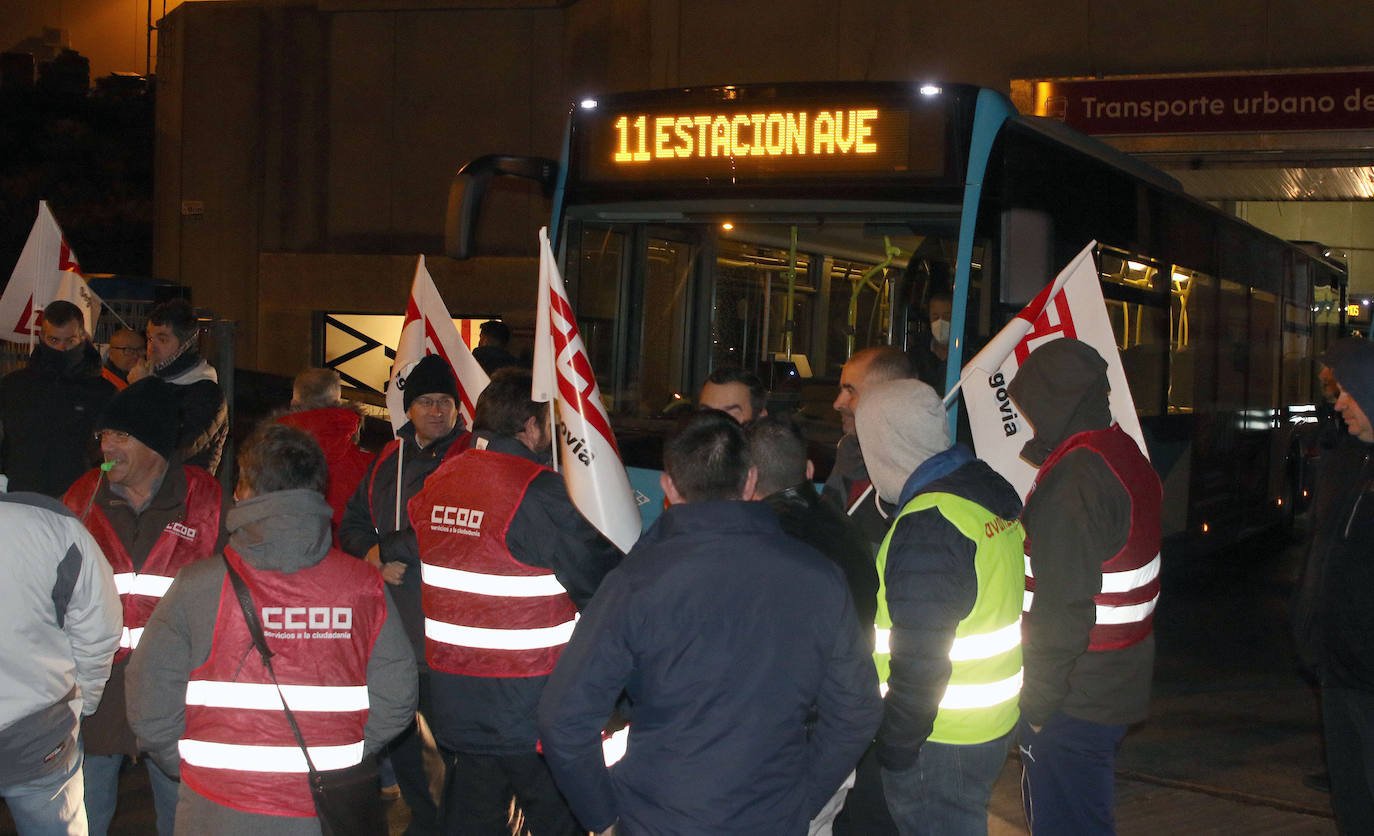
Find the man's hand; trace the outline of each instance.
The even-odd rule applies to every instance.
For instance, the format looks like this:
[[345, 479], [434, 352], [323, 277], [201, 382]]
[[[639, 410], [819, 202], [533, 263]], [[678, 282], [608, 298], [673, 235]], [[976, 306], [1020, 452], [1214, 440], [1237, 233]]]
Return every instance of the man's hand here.
[[148, 360], [143, 360], [134, 365], [127, 374], [127, 381], [131, 384], [142, 378], [149, 376], [152, 372]]
[[616, 836], [616, 826], [613, 824], [612, 826], [604, 830], [599, 832], [596, 836]]
[[389, 584], [400, 586], [407, 568], [405, 563], [397, 561], [384, 563], [381, 567], [381, 573], [385, 581]]
[[380, 545], [375, 545], [367, 551], [364, 557], [366, 561], [378, 569], [382, 569], [382, 562], [380, 558]]

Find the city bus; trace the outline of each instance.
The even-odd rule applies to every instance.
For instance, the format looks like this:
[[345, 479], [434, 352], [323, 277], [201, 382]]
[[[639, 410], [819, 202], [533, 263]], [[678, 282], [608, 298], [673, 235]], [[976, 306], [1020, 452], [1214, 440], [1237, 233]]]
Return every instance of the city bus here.
[[1103, 292], [1153, 462], [1166, 488], [1165, 533], [1172, 547], [1218, 545], [1290, 519], [1304, 492], [1301, 430], [1315, 421], [1321, 392], [1313, 361], [1339, 334], [1344, 313], [1345, 270], [1318, 251], [1279, 240], [1182, 191], [1174, 179], [1050, 119], [1022, 116], [997, 92], [960, 84], [838, 83], [723, 86], [608, 95], [573, 103], [561, 160], [495, 155], [475, 159], [458, 173], [450, 193], [447, 250], [458, 259], [473, 255], [481, 206], [493, 179], [507, 175], [537, 181], [553, 202], [550, 234], [627, 466], [657, 467], [662, 436], [713, 368], [729, 364], [759, 371], [771, 390], [770, 409], [796, 412], [821, 460], [841, 434], [831, 405], [842, 365], [855, 350], [880, 343], [921, 351], [931, 338], [923, 310], [932, 293], [952, 293], [951, 335], [944, 383], [952, 386], [963, 363], [1089, 242], [1095, 239]]

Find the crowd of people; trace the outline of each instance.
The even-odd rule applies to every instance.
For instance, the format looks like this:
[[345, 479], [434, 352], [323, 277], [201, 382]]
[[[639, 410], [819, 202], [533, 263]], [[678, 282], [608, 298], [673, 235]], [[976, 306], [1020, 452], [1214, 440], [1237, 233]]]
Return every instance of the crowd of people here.
[[[296, 377], [291, 403], [242, 442], [231, 497], [214, 478], [228, 429], [215, 371], [196, 353], [196, 316], [183, 301], [158, 307], [143, 333], [116, 332], [103, 365], [74, 306], [55, 301], [46, 308], [31, 364], [0, 381], [0, 461], [11, 490], [0, 498], [9, 584], [0, 613], [17, 648], [0, 665], [0, 788], [22, 833], [106, 833], [128, 765], [144, 762], [160, 834], [312, 834], [380, 829], [382, 785], [395, 783], [416, 834], [787, 834], [985, 834], [990, 791], [1014, 744], [1021, 752], [1026, 823], [1033, 834], [1112, 833], [1114, 754], [1128, 726], [1146, 717], [1153, 658], [1152, 613], [1159, 594], [1161, 485], [1147, 459], [1110, 417], [1106, 363], [1090, 346], [1066, 337], [1033, 350], [1009, 390], [1035, 433], [1021, 454], [1039, 470], [1026, 501], [995, 469], [951, 438], [940, 397], [904, 352], [887, 346], [857, 351], [844, 366], [835, 405], [845, 434], [822, 491], [794, 420], [768, 412], [765, 387], [744, 369], [716, 368], [664, 447], [662, 482], [667, 508], [625, 555], [582, 516], [550, 467], [549, 405], [530, 401], [531, 377], [503, 348], [509, 333], [484, 328], [494, 373], [465, 427], [452, 369], [436, 355], [415, 365], [402, 396], [407, 423], [377, 456], [358, 448], [361, 415], [342, 400], [338, 374], [313, 368]], [[1320, 513], [1325, 527], [1323, 684], [1337, 813], [1350, 833], [1374, 827], [1368, 722], [1374, 707], [1367, 612], [1348, 591], [1363, 588], [1368, 521], [1374, 346], [1362, 342], [1331, 361], [1340, 410], [1363, 459]], [[617, 763], [603, 741], [614, 733], [629, 743]]]

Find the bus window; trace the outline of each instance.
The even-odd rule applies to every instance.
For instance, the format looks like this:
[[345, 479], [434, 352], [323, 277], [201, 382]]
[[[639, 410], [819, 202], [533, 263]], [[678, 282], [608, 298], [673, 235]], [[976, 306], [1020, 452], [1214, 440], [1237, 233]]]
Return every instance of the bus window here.
[[1215, 368], [1210, 361], [1215, 352], [1215, 334], [1213, 320], [1217, 292], [1215, 279], [1201, 272], [1176, 265], [1171, 270], [1170, 338], [1171, 342], [1170, 375], [1168, 406], [1171, 413], [1183, 413], [1210, 408], [1215, 398]]
[[642, 318], [642, 362], [633, 385], [637, 398], [637, 413], [642, 416], [653, 415], [676, 400], [675, 396], [685, 396], [690, 359], [688, 328], [692, 282], [698, 249], [689, 243], [650, 236], [646, 243], [647, 265], [640, 310]]
[[768, 356], [784, 352], [786, 341], [786, 327], [790, 319], [793, 325], [791, 354], [810, 354], [810, 327], [815, 290], [810, 273], [810, 255], [798, 252], [793, 285], [793, 309], [790, 316], [786, 308], [789, 262], [789, 251], [749, 245], [739, 241], [722, 239], [717, 242], [716, 269], [711, 330], [711, 367], [732, 366], [753, 369]]
[[1250, 331], [1248, 342], [1250, 354], [1247, 404], [1249, 409], [1257, 411], [1266, 411], [1278, 406], [1280, 357], [1278, 341], [1281, 325], [1277, 294], [1252, 288], [1251, 292]]
[[626, 235], [610, 228], [587, 226], [582, 231], [580, 257], [569, 262], [569, 279], [576, 289], [576, 309], [579, 328], [601, 392], [612, 399], [611, 411], [618, 411], [620, 407], [615, 376], [618, 365], [615, 359], [624, 352], [618, 352], [616, 326], [620, 311], [620, 298], [625, 273]]
[[1220, 290], [1218, 313], [1217, 393], [1216, 406], [1218, 410], [1227, 411], [1242, 410], [1246, 404], [1245, 392], [1249, 361], [1248, 288], [1238, 282], [1222, 279], [1219, 284]]
[[1102, 279], [1108, 284], [1104, 289], [1105, 302], [1137, 413], [1142, 416], [1159, 415], [1164, 407], [1170, 318], [1161, 295], [1155, 292], [1160, 276], [1160, 267], [1140, 259], [1105, 249], [1098, 251]]

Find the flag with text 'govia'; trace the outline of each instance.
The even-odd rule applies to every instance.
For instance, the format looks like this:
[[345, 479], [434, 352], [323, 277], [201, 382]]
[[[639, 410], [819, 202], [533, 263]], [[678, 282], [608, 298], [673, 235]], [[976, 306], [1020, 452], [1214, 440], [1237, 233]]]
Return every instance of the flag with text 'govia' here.
[[621, 550], [628, 552], [641, 534], [641, 517], [601, 397], [563, 282], [557, 270], [545, 227], [539, 233], [541, 251], [531, 399], [537, 402], [553, 402], [556, 430], [554, 442], [570, 497], [584, 517]]
[[92, 335], [103, 305], [102, 300], [88, 286], [76, 258], [45, 201], [40, 201], [36, 220], [0, 300], [0, 339], [23, 343], [33, 342], [40, 331], [42, 310], [52, 301], [61, 300], [72, 302], [83, 311], [87, 335]]
[[1110, 407], [1113, 418], [1149, 457], [1102, 292], [1098, 273], [1093, 255], [1098, 242], [1090, 242], [1048, 286], [963, 367], [959, 384], [966, 407], [977, 455], [1005, 477], [1025, 499], [1038, 471], [1020, 456], [1021, 450], [1034, 433], [1033, 427], [1021, 416], [1007, 393], [1007, 387], [1028, 354], [1041, 344], [1063, 337], [1071, 337], [1093, 346], [1106, 362], [1110, 389]]
[[466, 427], [472, 426], [477, 398], [489, 382], [488, 377], [474, 357], [454, 324], [453, 319], [437, 290], [421, 255], [417, 261], [411, 293], [396, 346], [391, 378], [385, 395], [393, 431], [397, 431], [408, 422], [403, 403], [405, 380], [415, 365], [428, 354], [438, 354], [447, 362], [455, 374], [459, 396], [457, 404]]

